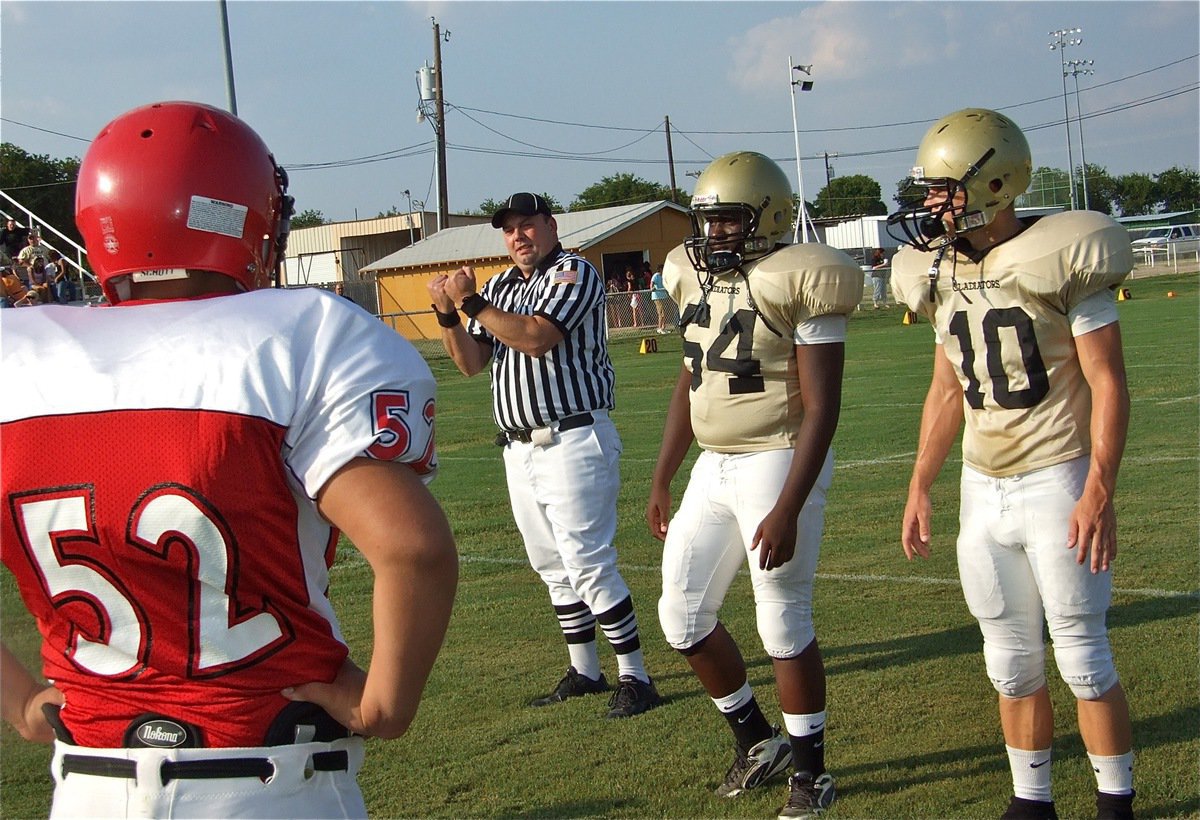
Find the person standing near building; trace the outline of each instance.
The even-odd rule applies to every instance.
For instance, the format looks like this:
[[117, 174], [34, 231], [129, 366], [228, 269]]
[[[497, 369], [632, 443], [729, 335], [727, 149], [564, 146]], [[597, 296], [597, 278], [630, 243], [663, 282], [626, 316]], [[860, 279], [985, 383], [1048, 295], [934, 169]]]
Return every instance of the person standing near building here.
[[[366, 817], [356, 775], [364, 759], [363, 735], [395, 738], [407, 732], [446, 630], [457, 580], [457, 556], [447, 520], [424, 484], [435, 475], [435, 380], [410, 343], [344, 301], [320, 291], [267, 289], [285, 247], [292, 204], [285, 173], [250, 126], [222, 110], [196, 103], [166, 102], [137, 108], [114, 119], [93, 140], [79, 167], [75, 218], [110, 308], [85, 310], [59, 306], [6, 313], [0, 324], [0, 382], [21, 387], [0, 392], [0, 552], [41, 632], [43, 673], [53, 686], [38, 682], [5, 647], [1, 682], [3, 715], [26, 739], [55, 740], [53, 817]], [[371, 661], [364, 672], [351, 658], [327, 594], [339, 531], [351, 539], [373, 572]]]
[[985, 667], [996, 691], [1015, 793], [1003, 818], [1055, 818], [1050, 765], [1054, 722], [1045, 671], [1044, 629], [1048, 627], [1058, 671], [1076, 698], [1080, 734], [1097, 780], [1097, 820], [1133, 818], [1132, 724], [1105, 627], [1118, 541], [1113, 499], [1128, 426], [1129, 402], [1114, 290], [1134, 265], [1127, 231], [1104, 214], [1077, 210], [1025, 221], [1016, 215], [1015, 202], [1031, 182], [1031, 150], [1019, 127], [1007, 116], [985, 109], [963, 109], [935, 122], [919, 146], [907, 203], [887, 220], [907, 245], [893, 258], [893, 286], [897, 300], [930, 320], [935, 332], [933, 375], [922, 413], [917, 452], [900, 535], [906, 557], [928, 557], [932, 546], [930, 490], [965, 420], [957, 559], [964, 596], [983, 633]]
[[656, 332], [660, 334], [668, 334], [672, 331], [667, 327], [667, 313], [666, 308], [669, 295], [664, 285], [662, 264], [657, 269], [650, 278], [651, 298], [656, 310], [657, 322]]
[[[683, 654], [734, 734], [736, 753], [717, 794], [733, 798], [794, 766], [780, 818], [812, 818], [824, 812], [835, 801], [836, 789], [824, 761], [826, 694], [824, 666], [813, 625], [813, 586], [823, 528], [825, 500], [834, 469], [831, 443], [839, 420], [847, 318], [862, 298], [862, 271], [845, 253], [820, 244], [780, 245], [791, 228], [794, 210], [792, 188], [780, 167], [761, 153], [737, 152], [716, 158], [698, 178], [691, 204], [692, 235], [667, 256], [664, 284], [679, 307], [684, 359], [670, 402], [646, 512], [650, 534], [665, 542], [659, 617], [669, 644]], [[747, 560], [755, 598], [759, 637], [772, 662], [786, 735], [766, 719], [753, 694], [739, 647], [717, 616], [726, 593]], [[679, 507], [672, 518], [671, 482], [694, 441], [701, 447]]]
[[878, 309], [882, 307], [887, 307], [887, 290], [889, 265], [882, 249], [875, 249], [872, 256], [870, 274], [873, 286], [873, 309]]
[[[491, 219], [493, 227], [501, 230], [514, 266], [490, 279], [479, 292], [472, 267], [434, 278], [428, 286], [446, 350], [464, 375], [475, 376], [491, 361], [493, 412], [500, 434], [512, 510], [532, 566], [546, 584], [570, 656], [570, 667], [552, 692], [532, 703], [541, 706], [610, 689], [601, 669], [595, 638], [597, 621], [617, 656], [619, 683], [609, 703], [608, 717], [632, 717], [662, 703], [645, 666], [631, 593], [616, 566], [617, 501], [621, 442], [608, 412], [614, 407], [614, 375], [605, 340], [605, 286], [597, 270], [583, 257], [563, 250], [549, 206], [543, 197], [525, 192], [513, 194]], [[459, 309], [469, 317], [463, 325]]]

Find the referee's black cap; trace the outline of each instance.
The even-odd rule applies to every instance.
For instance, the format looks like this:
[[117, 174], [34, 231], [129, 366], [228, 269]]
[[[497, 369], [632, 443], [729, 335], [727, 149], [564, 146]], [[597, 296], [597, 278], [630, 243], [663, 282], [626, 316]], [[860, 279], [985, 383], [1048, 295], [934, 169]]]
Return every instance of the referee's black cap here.
[[519, 192], [511, 195], [503, 206], [494, 213], [491, 222], [493, 228], [500, 228], [509, 211], [513, 211], [524, 216], [531, 216], [538, 213], [544, 214], [548, 217], [552, 216], [550, 206], [542, 196], [529, 192]]

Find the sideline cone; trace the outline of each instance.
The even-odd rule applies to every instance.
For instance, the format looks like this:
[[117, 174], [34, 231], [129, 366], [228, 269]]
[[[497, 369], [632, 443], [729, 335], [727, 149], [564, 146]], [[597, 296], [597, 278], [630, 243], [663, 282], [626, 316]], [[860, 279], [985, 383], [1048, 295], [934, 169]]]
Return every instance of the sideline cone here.
[[641, 341], [639, 348], [639, 354], [656, 353], [658, 352], [657, 340], [652, 337], [644, 337]]

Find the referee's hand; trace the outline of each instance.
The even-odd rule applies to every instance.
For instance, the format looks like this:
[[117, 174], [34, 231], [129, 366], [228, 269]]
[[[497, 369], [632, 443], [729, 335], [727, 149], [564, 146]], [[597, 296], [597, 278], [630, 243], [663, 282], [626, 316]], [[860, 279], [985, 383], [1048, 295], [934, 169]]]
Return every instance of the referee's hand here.
[[457, 309], [454, 301], [450, 295], [446, 292], [446, 284], [449, 278], [446, 274], [442, 274], [437, 276], [427, 284], [427, 289], [433, 301], [433, 305], [439, 312], [446, 313], [452, 313]]
[[471, 266], [463, 266], [447, 278], [444, 287], [445, 291], [450, 297], [455, 305], [460, 305], [469, 296], [477, 293], [477, 286], [475, 272]]

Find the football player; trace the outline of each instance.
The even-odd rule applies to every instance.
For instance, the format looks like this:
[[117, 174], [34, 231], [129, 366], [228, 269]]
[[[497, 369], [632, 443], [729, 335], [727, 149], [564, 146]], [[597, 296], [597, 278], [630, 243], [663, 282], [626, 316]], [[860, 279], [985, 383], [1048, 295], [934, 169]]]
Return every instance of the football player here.
[[1127, 703], [1115, 669], [1105, 624], [1117, 543], [1113, 496], [1127, 429], [1129, 406], [1114, 290], [1134, 264], [1126, 231], [1102, 213], [1074, 211], [1033, 219], [1018, 218], [1014, 203], [1030, 183], [1032, 162], [1027, 141], [1014, 121], [992, 110], [964, 109], [935, 122], [919, 146], [906, 204], [888, 219], [892, 230], [909, 244], [892, 261], [896, 300], [932, 322], [936, 341], [931, 385], [925, 400], [901, 536], [906, 557], [928, 557], [931, 547], [931, 488], [965, 419], [957, 559], [964, 596], [983, 633], [986, 671], [999, 694], [1000, 715], [1015, 791], [1003, 818], [1055, 818], [1050, 771], [1053, 720], [1045, 673], [1043, 627], [1048, 626], [1059, 673], [1077, 698], [1079, 729], [1096, 775], [1098, 818], [1132, 817], [1131, 729]]
[[[681, 310], [684, 362], [671, 398], [646, 513], [651, 534], [665, 541], [660, 619], [669, 644], [682, 653], [734, 733], [735, 757], [717, 794], [732, 797], [793, 766], [789, 797], [779, 817], [804, 818], [822, 813], [835, 799], [834, 783], [824, 764], [825, 675], [812, 617], [813, 584], [823, 527], [825, 499], [833, 471], [831, 443], [839, 417], [847, 317], [863, 296], [863, 273], [846, 254], [820, 244], [782, 245], [780, 240], [791, 229], [794, 207], [791, 185], [775, 162], [756, 152], [736, 152], [715, 159], [698, 178], [692, 200], [692, 235], [666, 257], [664, 283]], [[754, 697], [739, 648], [717, 613], [738, 571], [748, 560], [754, 593], [759, 637], [773, 664], [786, 735], [768, 722]], [[693, 441], [701, 447], [678, 511], [672, 516], [671, 483]]]
[[[361, 734], [396, 738], [408, 729], [447, 626], [457, 577], [457, 559], [447, 520], [424, 484], [435, 474], [435, 381], [412, 345], [351, 304], [319, 289], [266, 290], [285, 245], [292, 206], [285, 175], [257, 134], [238, 118], [206, 105], [168, 101], [121, 114], [96, 136], [80, 165], [75, 218], [110, 307], [7, 311], [0, 325], [2, 383], [21, 387], [0, 393], [0, 539], [3, 557], [41, 634], [43, 672], [53, 686], [40, 683], [4, 649], [2, 714], [29, 740], [55, 738], [53, 817], [366, 817], [356, 775], [365, 754]], [[373, 649], [366, 672], [351, 660], [327, 593], [339, 530], [352, 540], [374, 572]]]

